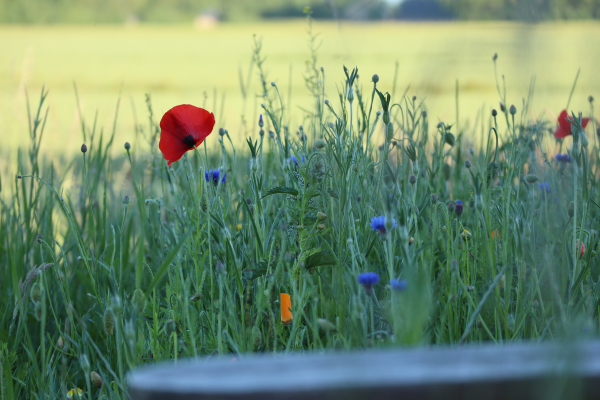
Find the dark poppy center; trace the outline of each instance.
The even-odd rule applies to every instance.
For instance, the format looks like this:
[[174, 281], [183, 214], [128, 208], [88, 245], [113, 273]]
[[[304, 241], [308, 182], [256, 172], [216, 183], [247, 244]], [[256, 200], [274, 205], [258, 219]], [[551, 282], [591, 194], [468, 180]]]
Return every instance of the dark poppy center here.
[[194, 147], [195, 145], [195, 141], [193, 137], [193, 135], [188, 135], [183, 139], [183, 143], [187, 145], [190, 149]]

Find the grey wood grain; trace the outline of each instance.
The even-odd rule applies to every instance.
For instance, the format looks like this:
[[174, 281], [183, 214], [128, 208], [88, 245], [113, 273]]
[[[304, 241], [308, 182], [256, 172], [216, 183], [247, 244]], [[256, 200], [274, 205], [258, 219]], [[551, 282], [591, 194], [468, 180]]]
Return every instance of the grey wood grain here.
[[501, 346], [489, 345], [408, 349], [390, 349], [353, 352], [340, 352], [262, 356], [258, 355], [248, 356], [232, 361], [231, 357], [194, 360], [139, 369], [129, 374], [129, 385], [134, 400], [172, 399], [177, 400], [210, 399], [236, 400], [247, 399], [267, 400], [276, 399], [304, 400], [321, 399], [380, 399], [441, 399], [445, 400], [462, 399], [484, 400], [507, 399], [513, 400], [600, 399], [600, 341], [576, 343], [555, 343], [538, 344], [530, 343]]

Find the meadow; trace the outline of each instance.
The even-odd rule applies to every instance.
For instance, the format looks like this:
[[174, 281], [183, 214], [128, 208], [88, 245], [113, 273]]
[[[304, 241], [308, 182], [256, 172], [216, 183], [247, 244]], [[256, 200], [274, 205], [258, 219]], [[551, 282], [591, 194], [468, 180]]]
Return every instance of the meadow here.
[[[263, 29], [253, 49], [249, 26], [218, 27], [208, 31], [163, 27], [1, 27], [0, 35], [13, 35], [5, 57], [25, 57], [29, 41], [31, 58], [2, 93], [2, 121], [8, 132], [0, 190], [0, 381], [0, 399], [60, 398], [127, 399], [127, 371], [141, 365], [190, 357], [222, 356], [236, 358], [252, 353], [284, 353], [490, 342], [500, 344], [533, 340], [578, 340], [598, 336], [600, 273], [598, 226], [600, 220], [599, 159], [594, 93], [599, 89], [591, 68], [597, 55], [589, 50], [598, 27], [591, 23], [520, 27], [508, 24], [424, 25], [312, 25], [324, 42], [319, 49], [309, 47], [310, 28], [305, 22], [250, 26]], [[190, 102], [215, 114], [214, 128], [200, 111], [189, 111], [194, 117], [173, 117], [172, 107]], [[176, 134], [159, 124], [164, 115], [179, 122]], [[211, 127], [201, 132], [180, 128], [199, 120]], [[289, 59], [308, 60], [293, 71], [289, 86]], [[81, 114], [73, 90], [73, 79], [77, 82]], [[407, 54], [396, 71], [397, 54]], [[536, 76], [536, 89], [530, 89], [531, 72]], [[506, 56], [494, 47], [510, 46]], [[39, 90], [46, 76], [49, 92]], [[568, 387], [564, 398], [578, 398]]]

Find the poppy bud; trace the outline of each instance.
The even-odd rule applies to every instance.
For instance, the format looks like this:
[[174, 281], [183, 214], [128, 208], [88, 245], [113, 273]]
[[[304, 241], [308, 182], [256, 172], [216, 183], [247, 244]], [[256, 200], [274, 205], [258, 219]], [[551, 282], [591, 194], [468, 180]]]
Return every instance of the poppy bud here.
[[322, 212], [318, 212], [317, 217], [318, 221], [322, 221], [321, 222], [326, 220], [327, 216]]
[[507, 111], [506, 110], [505, 105], [501, 102], [499, 102], [500, 109], [503, 113]]
[[387, 124], [386, 129], [386, 137], [388, 141], [391, 141], [393, 138], [394, 131], [393, 122], [392, 124], [391, 122]]
[[144, 310], [145, 309], [146, 301], [145, 296], [142, 290], [138, 288], [138, 289], [135, 290], [133, 295], [132, 302], [136, 311], [141, 314]]
[[461, 200], [457, 200], [455, 204], [455, 209], [454, 211], [457, 216], [461, 216], [464, 211], [464, 206]]
[[446, 143], [452, 147], [454, 146], [456, 142], [456, 138], [455, 137], [452, 133], [448, 132], [447, 131], [444, 135], [444, 139], [445, 143]]
[[130, 203], [130, 199], [128, 195], [125, 195], [122, 199], [122, 203], [125, 205], [129, 204]]
[[319, 149], [325, 148], [326, 146], [326, 142], [322, 139], [317, 139], [315, 142], [315, 147]]
[[102, 387], [103, 383], [102, 379], [99, 374], [94, 371], [92, 371], [90, 375], [90, 379], [92, 384], [97, 388], [99, 389]]
[[438, 198], [436, 194], [432, 194], [431, 197], [431, 202], [433, 205], [437, 204]]
[[317, 321], [318, 324], [324, 331], [329, 332], [334, 331], [336, 330], [336, 326], [334, 324], [327, 320], [326, 319], [318, 318]]
[[372, 82], [374, 83], [378, 83], [379, 81], [379, 76], [376, 74], [375, 73], [372, 77]]
[[262, 344], [263, 338], [262, 333], [260, 329], [256, 324], [252, 329], [252, 338], [254, 345], [258, 347], [259, 346]]
[[82, 144], [81, 148], [81, 152], [84, 153], [88, 152], [87, 151], [87, 147], [85, 143], [83, 144]]
[[382, 120], [385, 125], [386, 123], [386, 125], [390, 123], [390, 116], [389, 111], [384, 111]]
[[467, 169], [470, 169], [472, 165], [471, 161], [469, 160], [465, 160], [464, 165]]
[[444, 180], [448, 181], [450, 179], [451, 169], [450, 165], [448, 164], [444, 164], [442, 168], [442, 174], [444, 178]]
[[80, 356], [80, 364], [83, 371], [87, 374], [89, 374], [90, 370], [90, 364], [87, 355], [84, 354]]
[[131, 146], [129, 142], [125, 142], [124, 147], [128, 152], [131, 148]]
[[456, 208], [454, 203], [452, 201], [447, 204], [447, 209], [449, 213], [453, 213], [455, 209]]
[[527, 183], [532, 184], [538, 181], [539, 179], [536, 175], [530, 174], [528, 175], [526, 175], [525, 178], [524, 178]]
[[417, 177], [414, 175], [410, 175], [409, 179], [409, 183], [412, 185], [414, 185], [417, 181]]
[[496, 109], [492, 109], [491, 114], [493, 117], [496, 117], [497, 115], [498, 114]]
[[42, 289], [40, 285], [36, 282], [33, 286], [31, 290], [30, 295], [31, 298], [34, 303], [38, 303], [40, 301], [42, 294]]
[[114, 332], [114, 328], [115, 324], [114, 314], [110, 308], [106, 308], [103, 318], [103, 324], [104, 330], [107, 335], [112, 336]]
[[515, 115], [517, 112], [517, 110], [515, 106], [513, 105], [511, 105], [509, 109], [509, 113], [512, 115]]
[[571, 219], [574, 215], [574, 203], [575, 202], [571, 201], [568, 206], [568, 214]]

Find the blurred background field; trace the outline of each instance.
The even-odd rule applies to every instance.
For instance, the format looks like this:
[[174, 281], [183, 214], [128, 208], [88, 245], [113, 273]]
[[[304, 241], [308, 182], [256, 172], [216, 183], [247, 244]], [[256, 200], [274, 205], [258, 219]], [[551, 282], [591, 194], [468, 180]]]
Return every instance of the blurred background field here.
[[[303, 107], [310, 108], [310, 97], [304, 83], [306, 62], [310, 57], [306, 20], [302, 19], [233, 23], [221, 23], [209, 19], [190, 24], [165, 25], [132, 23], [115, 25], [0, 25], [0, 42], [3, 48], [0, 58], [0, 123], [5, 153], [9, 148], [12, 159], [16, 148], [27, 143], [27, 114], [25, 90], [35, 102], [43, 84], [48, 90], [49, 115], [43, 145], [46, 154], [78, 151], [81, 135], [74, 86], [76, 82], [84, 116], [90, 124], [97, 110], [98, 128], [111, 129], [117, 100], [121, 91], [121, 104], [115, 142], [134, 141], [135, 114], [142, 124], [146, 118], [145, 94], [150, 92], [157, 119], [174, 104], [189, 103], [206, 107], [215, 112], [218, 126], [225, 126], [239, 140], [254, 132], [261, 101], [257, 96], [261, 91], [256, 68], [250, 70], [254, 34], [262, 41], [268, 80], [277, 82], [285, 105], [291, 112], [290, 129], [303, 122]], [[458, 79], [461, 123], [474, 125], [478, 112], [484, 111], [487, 119], [490, 109], [498, 105], [492, 55], [498, 53], [498, 74], [505, 74], [509, 101], [519, 106], [527, 95], [531, 80], [535, 78], [535, 93], [531, 107], [532, 117], [543, 114], [552, 118], [565, 106], [577, 69], [582, 70], [570, 107], [575, 110], [588, 110], [587, 95], [600, 96], [600, 76], [596, 71], [600, 61], [600, 24], [594, 21], [528, 23], [514, 22], [399, 22], [315, 21], [313, 28], [319, 43], [317, 66], [325, 68], [326, 96], [337, 104], [337, 90], [344, 75], [340, 65], [359, 66], [360, 83], [367, 94], [371, 89], [371, 76], [376, 72], [380, 77], [379, 89], [392, 92], [397, 62], [396, 94], [400, 94], [410, 85], [408, 94], [422, 97], [433, 121], [455, 121], [455, 88]], [[250, 78], [247, 99], [242, 96], [240, 73], [245, 83]], [[474, 141], [479, 131], [473, 131]]]

